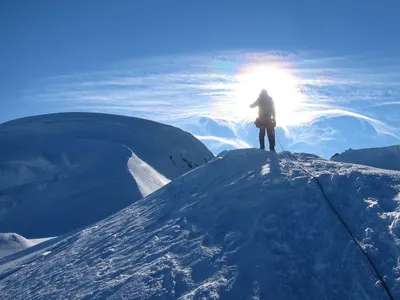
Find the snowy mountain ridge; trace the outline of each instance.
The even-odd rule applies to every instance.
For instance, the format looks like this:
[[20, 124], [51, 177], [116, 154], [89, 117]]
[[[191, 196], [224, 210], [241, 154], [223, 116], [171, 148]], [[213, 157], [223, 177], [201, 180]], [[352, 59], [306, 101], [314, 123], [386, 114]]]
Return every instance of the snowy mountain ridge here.
[[251, 149], [224, 152], [207, 163], [177, 178], [155, 192], [101, 221], [24, 257], [20, 255], [0, 261], [0, 292], [4, 299], [24, 299], [28, 297], [90, 299], [279, 299], [388, 299], [370, 266], [329, 207], [315, 182], [301, 167], [307, 168], [319, 179], [328, 196], [383, 276], [395, 299], [400, 298], [399, 234], [400, 173], [356, 165], [324, 160], [313, 155], [284, 153], [278, 154]]
[[337, 154], [332, 157], [331, 160], [340, 162], [351, 163], [369, 166], [379, 168], [400, 171], [400, 145], [393, 145], [393, 146], [373, 148], [361, 149], [356, 150], [350, 149], [340, 154]]
[[90, 113], [60, 113], [29, 117], [0, 124], [0, 232], [15, 232], [28, 238], [38, 238], [60, 235], [98, 221], [120, 210], [161, 187], [175, 178], [212, 159], [214, 155], [199, 141], [188, 133], [174, 127], [143, 119], [114, 115]]

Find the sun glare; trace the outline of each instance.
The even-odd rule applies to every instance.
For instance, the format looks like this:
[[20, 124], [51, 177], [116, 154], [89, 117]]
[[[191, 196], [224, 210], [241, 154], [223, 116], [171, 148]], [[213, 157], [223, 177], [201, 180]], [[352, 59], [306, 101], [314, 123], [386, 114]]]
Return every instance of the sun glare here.
[[248, 105], [256, 100], [262, 88], [265, 88], [272, 97], [275, 103], [278, 126], [286, 126], [301, 124], [305, 116], [302, 116], [301, 107], [305, 101], [305, 97], [300, 90], [300, 81], [296, 77], [291, 70], [281, 66], [272, 64], [263, 64], [261, 65], [254, 65], [245, 67], [236, 77], [236, 81], [233, 92], [234, 96], [235, 115], [240, 119], [244, 121], [254, 120], [258, 113], [257, 108], [250, 109]]

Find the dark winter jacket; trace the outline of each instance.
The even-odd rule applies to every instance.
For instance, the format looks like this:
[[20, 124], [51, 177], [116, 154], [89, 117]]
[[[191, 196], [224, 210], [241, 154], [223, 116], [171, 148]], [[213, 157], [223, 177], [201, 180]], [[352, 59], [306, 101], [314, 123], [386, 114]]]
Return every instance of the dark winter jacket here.
[[269, 126], [275, 127], [276, 123], [276, 118], [275, 107], [273, 99], [266, 93], [261, 93], [257, 100], [249, 106], [252, 108], [258, 106], [258, 109], [259, 121], [267, 125], [265, 126], [267, 127], [271, 127]]

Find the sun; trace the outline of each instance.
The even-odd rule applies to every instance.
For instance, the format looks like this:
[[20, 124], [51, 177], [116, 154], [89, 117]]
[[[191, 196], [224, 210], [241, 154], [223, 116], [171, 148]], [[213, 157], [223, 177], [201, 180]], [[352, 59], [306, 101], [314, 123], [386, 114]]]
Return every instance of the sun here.
[[302, 122], [301, 107], [305, 101], [305, 97], [301, 92], [301, 87], [300, 80], [294, 74], [294, 72], [286, 67], [271, 63], [257, 64], [244, 67], [235, 77], [235, 84], [233, 85], [234, 105], [234, 112], [237, 118], [246, 121], [254, 120], [258, 113], [256, 108], [251, 110], [248, 105], [255, 101], [260, 93], [261, 89], [265, 88], [272, 97], [275, 104], [278, 126], [284, 126], [297, 125]]

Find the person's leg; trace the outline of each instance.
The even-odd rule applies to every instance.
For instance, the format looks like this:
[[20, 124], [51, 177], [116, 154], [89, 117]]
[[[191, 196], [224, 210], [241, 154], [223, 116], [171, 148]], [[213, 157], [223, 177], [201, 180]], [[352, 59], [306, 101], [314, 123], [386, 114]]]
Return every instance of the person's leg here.
[[260, 149], [265, 149], [265, 139], [264, 141], [265, 135], [265, 128], [261, 127], [260, 128], [259, 133], [259, 137]]
[[267, 132], [269, 143], [269, 147], [271, 151], [275, 151], [275, 131], [273, 127], [269, 127], [271, 128], [267, 128]]

